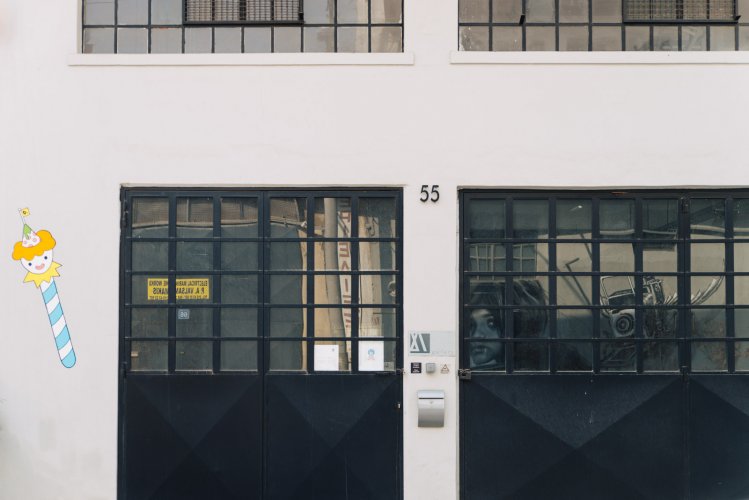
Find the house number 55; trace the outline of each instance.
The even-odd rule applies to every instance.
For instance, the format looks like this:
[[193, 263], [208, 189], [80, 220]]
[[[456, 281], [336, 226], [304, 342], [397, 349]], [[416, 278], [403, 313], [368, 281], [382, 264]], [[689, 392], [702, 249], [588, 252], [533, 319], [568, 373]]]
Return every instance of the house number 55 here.
[[431, 191], [428, 191], [429, 185], [421, 185], [420, 200], [423, 204], [429, 201], [436, 203], [439, 199], [439, 190], [438, 192], [439, 185], [431, 185]]

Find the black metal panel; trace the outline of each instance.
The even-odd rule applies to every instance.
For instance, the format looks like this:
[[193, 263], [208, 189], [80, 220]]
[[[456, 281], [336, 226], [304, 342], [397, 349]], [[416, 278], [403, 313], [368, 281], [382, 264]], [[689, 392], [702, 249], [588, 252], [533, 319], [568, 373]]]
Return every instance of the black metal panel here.
[[256, 375], [202, 377], [171, 375], [167, 376], [135, 376], [125, 378], [125, 421], [123, 452], [125, 498], [129, 500], [224, 500], [261, 498], [262, 443], [261, 438], [261, 390], [260, 377]]
[[474, 374], [472, 380], [461, 385], [461, 438], [462, 468], [461, 485], [464, 500], [529, 499], [563, 498], [578, 499], [678, 499], [684, 497], [684, 436], [682, 379], [678, 376], [647, 376], [626, 375], [608, 376], [562, 375], [553, 377], [528, 375], [501, 376]]
[[266, 374], [266, 397], [267, 427], [266, 500], [322, 499], [393, 500], [401, 498], [401, 412], [399, 406], [402, 389], [401, 378], [393, 375], [306, 375]]
[[689, 377], [690, 417], [689, 434], [690, 456], [690, 477], [691, 499], [696, 500], [720, 499], [727, 500], [749, 498], [749, 475], [746, 468], [749, 460], [749, 378], [738, 375], [697, 375]]

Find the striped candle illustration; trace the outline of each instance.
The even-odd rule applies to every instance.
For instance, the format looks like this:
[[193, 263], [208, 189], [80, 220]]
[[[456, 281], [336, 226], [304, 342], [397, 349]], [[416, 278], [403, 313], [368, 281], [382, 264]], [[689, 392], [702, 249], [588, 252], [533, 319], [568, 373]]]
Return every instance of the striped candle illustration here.
[[31, 214], [28, 208], [19, 210], [23, 223], [22, 239], [15, 244], [12, 255], [13, 259], [19, 261], [27, 273], [23, 282], [32, 282], [40, 289], [53, 333], [58, 354], [62, 364], [67, 368], [73, 367], [76, 362], [76, 357], [54, 278], [59, 276], [58, 269], [62, 266], [53, 260], [53, 250], [57, 243], [48, 230], [34, 231], [26, 222], [26, 218]]

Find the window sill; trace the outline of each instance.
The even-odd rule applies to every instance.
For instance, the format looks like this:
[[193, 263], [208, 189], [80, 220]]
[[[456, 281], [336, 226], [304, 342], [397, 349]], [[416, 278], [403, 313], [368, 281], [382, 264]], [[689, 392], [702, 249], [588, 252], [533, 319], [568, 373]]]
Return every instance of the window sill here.
[[499, 64], [522, 65], [570, 65], [587, 64], [610, 65], [627, 64], [631, 65], [674, 64], [688, 65], [695, 64], [749, 64], [749, 51], [723, 52], [574, 52], [489, 52], [453, 51], [450, 55], [450, 64]]
[[414, 54], [410, 52], [402, 53], [270, 53], [248, 54], [73, 54], [68, 57], [67, 64], [71, 66], [297, 66], [336, 66], [340, 65], [353, 66], [384, 65], [414, 65]]

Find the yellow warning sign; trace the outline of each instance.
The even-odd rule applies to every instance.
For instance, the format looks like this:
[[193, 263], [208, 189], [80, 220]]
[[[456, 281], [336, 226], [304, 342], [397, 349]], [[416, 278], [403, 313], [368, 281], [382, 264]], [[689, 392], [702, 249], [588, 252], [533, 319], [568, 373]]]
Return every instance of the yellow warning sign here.
[[[176, 280], [176, 300], [210, 300], [210, 278], [182, 278]], [[147, 282], [147, 297], [148, 301], [166, 301], [168, 298], [168, 278], [149, 278]]]

